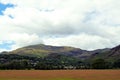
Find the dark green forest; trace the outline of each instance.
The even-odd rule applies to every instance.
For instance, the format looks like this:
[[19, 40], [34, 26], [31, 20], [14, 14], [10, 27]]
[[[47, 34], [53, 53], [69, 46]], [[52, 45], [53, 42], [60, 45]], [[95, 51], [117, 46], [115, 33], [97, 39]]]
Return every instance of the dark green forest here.
[[50, 57], [52, 56], [40, 57], [35, 57], [25, 56], [14, 54], [0, 54], [0, 69], [3, 70], [28, 70], [32, 69], [39, 70], [53, 70], [68, 69], [119, 69], [120, 67], [120, 59], [115, 60], [113, 61], [109, 61], [102, 59], [99, 58], [99, 59], [90, 60], [90, 61], [81, 60], [81, 59], [68, 56], [60, 54], [58, 54], [54, 56]]

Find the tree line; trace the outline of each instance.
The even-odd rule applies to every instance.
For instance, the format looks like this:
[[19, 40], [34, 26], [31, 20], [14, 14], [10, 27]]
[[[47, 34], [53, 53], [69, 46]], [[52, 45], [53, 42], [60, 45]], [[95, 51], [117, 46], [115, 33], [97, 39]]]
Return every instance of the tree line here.
[[24, 70], [28, 69], [28, 70], [32, 69], [41, 70], [53, 70], [58, 69], [56, 70], [63, 69], [119, 69], [120, 67], [120, 59], [118, 59], [114, 61], [107, 61], [104, 59], [97, 59], [90, 61], [84, 61], [78, 58], [72, 57], [73, 56], [68, 56], [60, 54], [58, 54], [54, 56], [47, 56], [43, 58], [44, 57], [39, 57], [25, 56], [13, 54], [0, 54], [0, 69], [3, 70], [13, 70], [11, 69], [15, 70], [13, 69], [20, 70]]

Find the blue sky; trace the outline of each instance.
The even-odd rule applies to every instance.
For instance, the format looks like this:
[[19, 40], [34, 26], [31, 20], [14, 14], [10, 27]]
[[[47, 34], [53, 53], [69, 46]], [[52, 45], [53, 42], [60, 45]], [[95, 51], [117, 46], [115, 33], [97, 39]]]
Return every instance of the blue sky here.
[[12, 46], [12, 45], [16, 44], [14, 42], [10, 41], [2, 41], [0, 44], [0, 49], [10, 50]]
[[[8, 43], [8, 41], [2, 41], [0, 44], [0, 49], [10, 50], [12, 45], [16, 44], [13, 42]], [[12, 4], [8, 4], [10, 3], [6, 4], [0, 3], [0, 15], [4, 15], [3, 12], [4, 11], [8, 8], [13, 8], [15, 6]], [[11, 17], [12, 19], [12, 16], [8, 16]], [[0, 26], [0, 27], [4, 27], [2, 26]]]
[[[30, 45], [39, 44], [41, 43], [44, 44], [56, 46], [70, 46], [88, 50], [100, 49], [105, 48], [110, 48], [120, 44], [120, 0], [68, 0], [18, 0], [0, 0], [0, 43], [1, 41], [0, 47], [0, 51], [5, 50], [13, 50], [22, 47]], [[13, 43], [8, 43], [7, 41], [11, 41]]]
[[0, 3], [0, 15], [3, 15], [3, 11], [4, 11], [8, 8], [13, 8], [14, 6], [14, 5], [9, 3], [7, 4]]

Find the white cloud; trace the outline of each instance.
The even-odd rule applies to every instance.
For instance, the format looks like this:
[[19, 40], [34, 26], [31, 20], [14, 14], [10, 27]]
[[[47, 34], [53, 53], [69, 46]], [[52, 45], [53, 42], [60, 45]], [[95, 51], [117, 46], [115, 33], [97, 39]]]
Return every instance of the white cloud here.
[[12, 49], [14, 49], [28, 45], [39, 44], [37, 43], [42, 43], [42, 41], [40, 37], [35, 34], [30, 35], [30, 34], [23, 33], [19, 34], [15, 33], [13, 35], [12, 33], [9, 37], [10, 40], [15, 42], [15, 45], [12, 46]]
[[[119, 38], [120, 30], [120, 15], [119, 17], [120, 11], [120, 0], [91, 0], [93, 1], [87, 0], [30, 0], [32, 1], [26, 0], [0, 0], [0, 2], [7, 4], [7, 3], [11, 3], [17, 5], [13, 8], [7, 8], [4, 12], [4, 16], [0, 16], [0, 31], [1, 33], [0, 40], [10, 40], [15, 41], [16, 44], [12, 47], [16, 48], [28, 45], [35, 44], [43, 42], [47, 44], [56, 45], [64, 45], [68, 46], [69, 45], [74, 47], [78, 47], [84, 49], [96, 49], [100, 48], [111, 47], [120, 44], [120, 36]], [[13, 19], [9, 17], [10, 16], [14, 17], [13, 18]]]
[[59, 46], [63, 45], [61, 46], [67, 46], [65, 45], [70, 46], [78, 47], [82, 49], [93, 50], [94, 49], [105, 48], [112, 45], [109, 39], [103, 38], [99, 36], [84, 34], [80, 34], [78, 35], [74, 35], [66, 37], [56, 38], [49, 38], [44, 40], [44, 43], [47, 44], [52, 45]]
[[11, 50], [5, 49], [0, 49], [0, 52], [6, 51], [10, 51]]

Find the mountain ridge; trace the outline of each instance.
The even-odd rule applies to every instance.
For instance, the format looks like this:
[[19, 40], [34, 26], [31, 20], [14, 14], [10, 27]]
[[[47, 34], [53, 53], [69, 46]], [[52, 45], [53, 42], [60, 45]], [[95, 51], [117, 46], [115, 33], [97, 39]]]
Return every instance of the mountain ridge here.
[[114, 59], [116, 58], [116, 59], [120, 57], [120, 45], [112, 48], [99, 49], [91, 51], [83, 50], [79, 48], [76, 48], [68, 46], [55, 46], [40, 44], [36, 44], [38, 45], [32, 45], [20, 48], [17, 49], [9, 52], [3, 52], [0, 54], [15, 54], [29, 56], [43, 57], [52, 55], [57, 54], [61, 54], [74, 57], [77, 58], [83, 59], [83, 60], [91, 58], [91, 59], [98, 58]]

